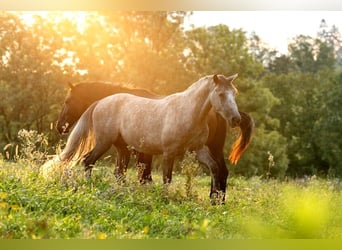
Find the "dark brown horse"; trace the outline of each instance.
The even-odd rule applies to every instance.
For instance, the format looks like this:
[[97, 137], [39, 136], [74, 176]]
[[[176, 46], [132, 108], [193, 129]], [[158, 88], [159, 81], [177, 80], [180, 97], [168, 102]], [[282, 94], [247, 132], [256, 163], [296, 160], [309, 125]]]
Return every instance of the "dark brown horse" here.
[[[94, 102], [112, 94], [121, 93], [129, 93], [140, 96], [151, 98], [158, 98], [160, 97], [146, 90], [140, 89], [132, 89], [123, 87], [119, 85], [111, 84], [100, 82], [84, 82], [76, 84], [69, 84], [70, 89], [65, 100], [63, 108], [58, 119], [56, 129], [61, 133], [67, 133], [69, 130], [80, 117], [85, 110]], [[209, 135], [206, 143], [213, 158], [219, 167], [219, 189], [225, 194], [228, 172], [223, 153], [223, 149], [225, 141], [227, 129], [227, 122], [223, 119], [221, 115], [211, 111], [208, 119], [209, 131]], [[239, 125], [240, 129], [240, 134], [233, 146], [229, 156], [231, 163], [236, 164], [241, 156], [248, 146], [251, 139], [254, 124], [252, 118], [246, 113], [239, 111], [241, 118]], [[151, 173], [151, 169], [152, 155], [137, 153], [137, 165], [144, 164], [144, 168], [139, 177], [141, 183], [147, 182], [152, 180]], [[127, 165], [130, 157], [130, 153], [126, 146], [117, 148], [118, 152], [116, 175], [120, 176], [124, 174], [125, 170], [117, 166]], [[212, 186], [211, 193], [213, 188]]]

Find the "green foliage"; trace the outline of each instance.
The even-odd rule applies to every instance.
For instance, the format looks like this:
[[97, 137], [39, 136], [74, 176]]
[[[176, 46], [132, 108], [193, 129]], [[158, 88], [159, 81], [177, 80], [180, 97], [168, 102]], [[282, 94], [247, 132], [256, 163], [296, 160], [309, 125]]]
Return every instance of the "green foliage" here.
[[31, 30], [27, 27], [23, 25], [17, 16], [5, 13], [1, 13], [0, 18], [2, 25], [0, 37], [1, 41], [0, 46], [0, 84], [1, 91], [0, 94], [0, 126], [1, 130], [0, 139], [1, 143], [10, 143], [15, 142], [18, 131], [23, 128], [36, 130], [40, 132], [47, 131], [50, 127], [50, 123], [53, 122], [57, 113], [56, 105], [63, 95], [63, 91], [59, 91], [60, 87], [57, 83], [61, 81], [62, 77], [60, 70], [54, 63], [55, 41], [53, 37], [47, 32], [48, 28], [44, 22], [40, 23], [39, 30]]
[[334, 57], [334, 52], [333, 48], [329, 46], [325, 43], [320, 40], [312, 38], [308, 36], [299, 35], [293, 43], [289, 44], [289, 49], [291, 61], [292, 61], [295, 69], [301, 71], [301, 72], [314, 73], [324, 68], [331, 68], [335, 66], [336, 61]]
[[[289, 164], [288, 173], [293, 176], [297, 176], [317, 174], [327, 175], [328, 173], [338, 175], [337, 158], [332, 159], [338, 150], [331, 150], [326, 154], [322, 154], [326, 146], [332, 142], [325, 139], [337, 132], [339, 125], [335, 123], [331, 126], [323, 125], [325, 117], [329, 114], [333, 114], [338, 122], [339, 110], [336, 105], [330, 106], [326, 104], [329, 103], [334, 92], [331, 87], [333, 85], [335, 72], [334, 68], [336, 61], [334, 47], [324, 41], [306, 36], [298, 36], [289, 46], [289, 56], [282, 56], [277, 58], [270, 65], [269, 69], [277, 74], [268, 74], [263, 81], [265, 86], [269, 88], [280, 101], [280, 104], [274, 106], [271, 113], [272, 117], [279, 119], [280, 123], [279, 132], [286, 137], [288, 142], [288, 148]], [[339, 139], [337, 139], [337, 146], [339, 143]]]
[[242, 30], [231, 30], [225, 25], [219, 25], [207, 28], [199, 28], [186, 32], [188, 51], [187, 63], [186, 68], [198, 78], [199, 76], [216, 73], [229, 74], [238, 73], [243, 77], [256, 77], [262, 72], [262, 65], [256, 62], [248, 52], [247, 42], [247, 38]]
[[338, 177], [342, 177], [342, 160], [341, 155], [342, 141], [340, 137], [341, 133], [342, 123], [342, 113], [341, 108], [342, 104], [341, 100], [342, 88], [342, 74], [340, 73], [332, 80], [327, 82], [322, 90], [321, 97], [324, 105], [320, 113], [318, 118], [315, 122], [314, 126], [313, 131], [316, 135], [314, 139], [316, 144], [319, 149], [322, 160], [326, 161], [329, 165], [329, 175]]
[[98, 164], [91, 181], [87, 181], [80, 175], [71, 182], [52, 180], [45, 180], [23, 161], [17, 164], [0, 161], [0, 234], [2, 239], [135, 239], [154, 239], [158, 238], [177, 239], [231, 239], [310, 238], [341, 238], [342, 215], [339, 208], [342, 204], [341, 195], [341, 183], [337, 180], [323, 180], [314, 178], [295, 181], [283, 182], [272, 180], [264, 181], [258, 178], [231, 178], [228, 182], [228, 193], [225, 205], [212, 206], [208, 197], [210, 182], [209, 176], [199, 177], [194, 180], [193, 191], [198, 195], [187, 197], [185, 188], [186, 178], [183, 174], [176, 174], [173, 183], [164, 188], [160, 175], [155, 172], [153, 184], [139, 185], [136, 179], [136, 170], [129, 170], [127, 184], [117, 184], [111, 168]]

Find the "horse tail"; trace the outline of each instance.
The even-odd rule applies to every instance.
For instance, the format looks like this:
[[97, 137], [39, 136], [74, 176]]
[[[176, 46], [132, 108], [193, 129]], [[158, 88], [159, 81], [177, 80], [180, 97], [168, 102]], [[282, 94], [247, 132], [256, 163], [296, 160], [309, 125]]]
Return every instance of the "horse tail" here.
[[83, 158], [85, 154], [89, 152], [94, 146], [95, 142], [93, 131], [93, 120], [92, 118], [93, 112], [98, 102], [94, 102], [83, 114], [76, 124], [69, 137], [68, 138], [66, 145], [64, 149], [60, 155], [60, 160], [64, 162], [69, 162], [72, 160], [78, 162]]
[[228, 159], [229, 159], [232, 164], [237, 164], [238, 161], [242, 155], [245, 150], [246, 150], [250, 143], [254, 128], [254, 122], [251, 116], [246, 113], [239, 111], [241, 117], [240, 128], [240, 134], [238, 138], [233, 145]]

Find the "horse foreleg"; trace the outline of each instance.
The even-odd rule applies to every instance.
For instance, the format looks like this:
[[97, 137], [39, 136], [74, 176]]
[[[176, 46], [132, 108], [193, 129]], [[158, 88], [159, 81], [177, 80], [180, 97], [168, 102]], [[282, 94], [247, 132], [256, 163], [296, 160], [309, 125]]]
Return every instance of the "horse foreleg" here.
[[162, 167], [163, 169], [163, 182], [164, 184], [168, 184], [171, 183], [172, 177], [172, 173], [174, 161], [174, 157], [172, 157], [168, 155], [164, 154], [163, 157]]
[[[208, 146], [210, 153], [211, 156], [218, 166], [218, 176], [217, 178], [219, 191], [223, 193], [222, 201], [224, 202], [225, 198], [227, 182], [228, 174], [229, 176], [229, 171], [226, 165], [226, 164], [223, 152], [222, 147], [218, 147], [218, 145], [224, 145], [222, 144], [215, 145], [209, 144]], [[213, 192], [213, 184], [214, 180], [212, 178], [211, 180], [211, 192]]]
[[209, 168], [211, 175], [212, 182], [211, 185], [210, 197], [212, 202], [212, 204], [216, 204], [220, 199], [224, 197], [224, 191], [223, 193], [220, 187], [219, 174], [219, 167], [217, 163], [213, 158], [210, 153], [209, 149], [206, 146], [201, 149], [196, 151], [198, 161], [205, 165]]
[[229, 171], [227, 167], [225, 161], [224, 156], [221, 152], [219, 155], [215, 155], [214, 158], [214, 159], [218, 165], [218, 179], [219, 191], [223, 193], [222, 201], [224, 204], [225, 198], [226, 190], [228, 175], [229, 175]]
[[152, 157], [154, 156], [147, 154], [145, 154], [137, 152], [137, 159], [138, 177], [141, 184], [144, 184], [148, 182], [152, 182], [152, 178], [151, 174], [152, 166], [151, 167], [152, 161]]

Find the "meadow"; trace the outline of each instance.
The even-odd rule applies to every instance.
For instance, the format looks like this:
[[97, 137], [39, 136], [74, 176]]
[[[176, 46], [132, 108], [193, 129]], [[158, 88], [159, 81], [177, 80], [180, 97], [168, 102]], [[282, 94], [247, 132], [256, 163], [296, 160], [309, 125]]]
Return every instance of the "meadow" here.
[[342, 238], [342, 213], [340, 208], [342, 204], [342, 182], [336, 179], [321, 179], [314, 176], [306, 179], [288, 180], [263, 179], [259, 177], [247, 178], [233, 176], [228, 179], [227, 197], [224, 205], [211, 205], [208, 195], [210, 186], [210, 177], [200, 171], [200, 167], [190, 159], [181, 162], [182, 170], [174, 174], [173, 182], [167, 187], [162, 184], [161, 175], [157, 170], [153, 171], [154, 183], [139, 185], [135, 168], [128, 168], [126, 184], [118, 183], [113, 174], [113, 167], [105, 160], [96, 165], [91, 180], [85, 180], [81, 167], [68, 174], [57, 174], [48, 179], [42, 177], [39, 171], [39, 164], [23, 159], [11, 162], [0, 159], [0, 238], [5, 239], [170, 239], [241, 239]]

